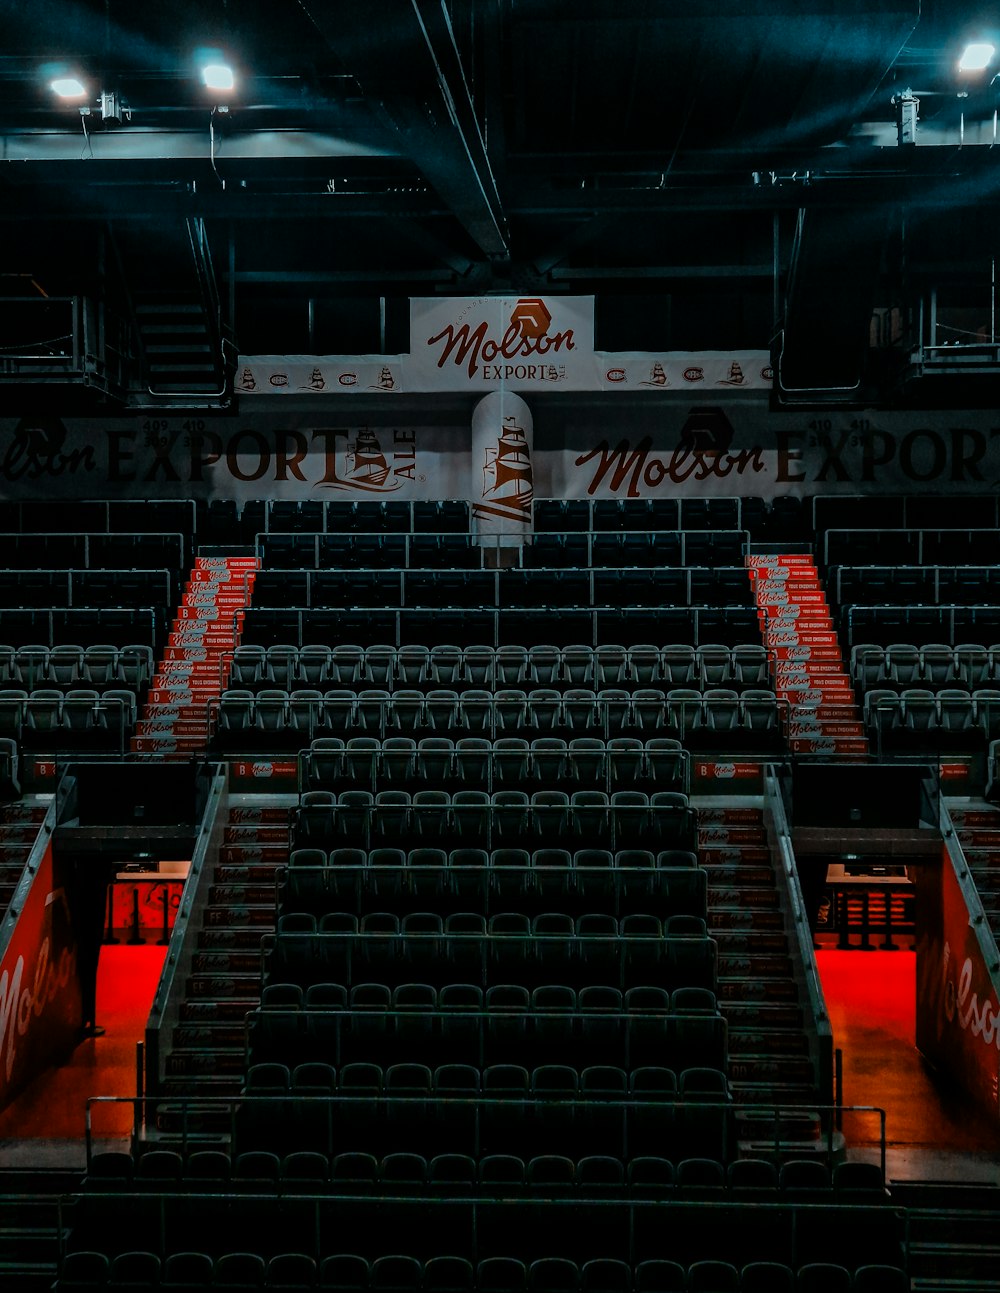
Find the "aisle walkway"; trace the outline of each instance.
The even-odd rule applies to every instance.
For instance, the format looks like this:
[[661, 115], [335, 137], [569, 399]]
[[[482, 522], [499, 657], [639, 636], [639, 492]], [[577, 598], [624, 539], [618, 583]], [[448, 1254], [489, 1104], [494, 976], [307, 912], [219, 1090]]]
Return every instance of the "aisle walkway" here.
[[[69, 1063], [41, 1074], [0, 1116], [0, 1163], [35, 1161], [41, 1165], [76, 1142], [79, 1151], [69, 1150], [69, 1159], [82, 1162], [86, 1103], [90, 1095], [134, 1095], [136, 1087], [136, 1043], [143, 1038], [146, 1020], [165, 957], [164, 946], [103, 946], [100, 957], [97, 993], [97, 1019], [106, 1030], [105, 1035], [78, 1044]], [[103, 1112], [94, 1133], [102, 1140], [127, 1135], [132, 1120], [129, 1106]]]
[[[978, 1179], [1000, 1180], [1000, 1128], [972, 1110], [959, 1094], [942, 1083], [924, 1062], [914, 1044], [916, 955], [908, 951], [882, 952], [838, 951], [833, 949], [816, 952], [836, 1045], [844, 1054], [844, 1104], [876, 1105], [886, 1109], [890, 1177], [953, 1179], [974, 1171]], [[844, 1129], [849, 1147], [863, 1147], [875, 1140], [875, 1122], [846, 1117]]]

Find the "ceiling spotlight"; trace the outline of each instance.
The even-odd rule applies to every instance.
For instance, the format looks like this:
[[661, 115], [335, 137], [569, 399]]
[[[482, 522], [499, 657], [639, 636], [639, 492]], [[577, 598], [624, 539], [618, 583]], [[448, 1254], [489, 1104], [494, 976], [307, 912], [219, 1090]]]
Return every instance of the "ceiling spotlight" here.
[[229, 92], [233, 90], [235, 85], [234, 73], [228, 65], [220, 63], [213, 63], [202, 67], [202, 77], [204, 85], [209, 89], [218, 92]]
[[87, 88], [77, 77], [66, 76], [56, 78], [50, 82], [50, 88], [59, 97], [67, 100], [84, 98], [87, 94]]
[[967, 45], [959, 61], [958, 70], [964, 73], [978, 72], [986, 70], [992, 61], [996, 51], [993, 43], [979, 42]]

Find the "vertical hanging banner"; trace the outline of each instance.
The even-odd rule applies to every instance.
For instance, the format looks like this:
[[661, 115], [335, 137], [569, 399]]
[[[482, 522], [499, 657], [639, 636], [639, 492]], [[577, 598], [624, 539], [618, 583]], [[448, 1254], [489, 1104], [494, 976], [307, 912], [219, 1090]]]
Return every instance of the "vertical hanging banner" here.
[[488, 393], [475, 407], [472, 418], [472, 456], [470, 498], [474, 532], [481, 546], [512, 547], [522, 545], [532, 530], [533, 473], [532, 460], [533, 423], [530, 409], [520, 396], [506, 391]]

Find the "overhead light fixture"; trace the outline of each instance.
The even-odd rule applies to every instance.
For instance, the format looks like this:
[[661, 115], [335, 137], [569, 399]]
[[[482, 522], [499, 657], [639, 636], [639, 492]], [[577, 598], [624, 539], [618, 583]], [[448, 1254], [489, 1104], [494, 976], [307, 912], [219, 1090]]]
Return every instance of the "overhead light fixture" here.
[[124, 122], [131, 121], [131, 109], [118, 92], [101, 91], [99, 107], [102, 122], [106, 125], [120, 125]]
[[50, 81], [50, 88], [58, 97], [68, 100], [85, 98], [88, 92], [86, 87], [76, 76], [62, 76]]
[[205, 65], [202, 69], [202, 79], [205, 86], [211, 91], [226, 93], [231, 92], [235, 86], [235, 78], [232, 68], [223, 63], [212, 63]]
[[992, 43], [984, 42], [975, 42], [967, 45], [958, 63], [958, 70], [963, 73], [969, 73], [985, 71], [993, 60], [996, 50]]

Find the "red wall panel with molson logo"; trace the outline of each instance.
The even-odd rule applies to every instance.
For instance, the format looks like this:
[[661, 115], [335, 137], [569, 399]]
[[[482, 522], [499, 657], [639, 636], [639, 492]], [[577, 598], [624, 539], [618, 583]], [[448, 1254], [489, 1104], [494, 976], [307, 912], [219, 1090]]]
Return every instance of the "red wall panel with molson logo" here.
[[997, 1118], [1000, 1066], [1000, 1006], [976, 928], [970, 922], [970, 913], [946, 849], [940, 866], [920, 865], [913, 868], [917, 899], [917, 970], [916, 1045], [931, 1063], [946, 1072], [967, 1091], [986, 1112]]
[[42, 858], [22, 910], [0, 959], [0, 1108], [5, 1107], [18, 1092], [44, 1068], [71, 1049], [83, 1024], [81, 991], [77, 970], [77, 947], [68, 898], [60, 868], [54, 864], [51, 840]]

